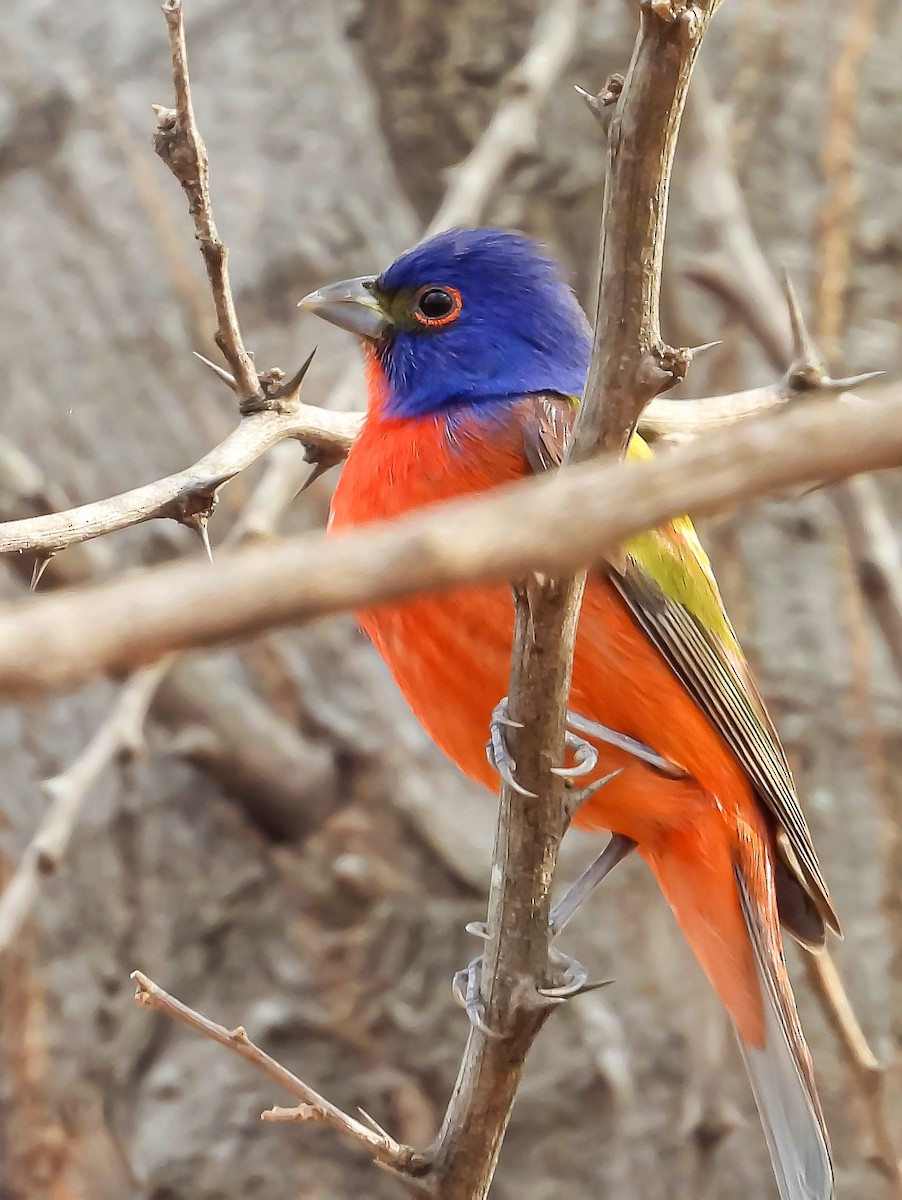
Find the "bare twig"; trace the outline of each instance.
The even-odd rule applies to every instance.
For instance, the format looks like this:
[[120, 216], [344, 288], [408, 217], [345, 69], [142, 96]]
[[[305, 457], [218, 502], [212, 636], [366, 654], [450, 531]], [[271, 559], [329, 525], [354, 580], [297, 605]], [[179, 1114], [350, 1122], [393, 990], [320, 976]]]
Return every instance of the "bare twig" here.
[[136, 970], [130, 977], [136, 982], [135, 1000], [138, 1004], [176, 1019], [196, 1032], [229, 1049], [259, 1070], [299, 1101], [296, 1107], [289, 1109], [276, 1108], [263, 1113], [263, 1119], [273, 1120], [316, 1121], [326, 1124], [364, 1148], [374, 1159], [397, 1171], [408, 1173], [415, 1171], [417, 1156], [412, 1148], [398, 1143], [383, 1131], [378, 1132], [345, 1113], [251, 1042], [245, 1029], [240, 1026], [231, 1030], [215, 1023], [176, 999], [141, 972]]
[[183, 523], [198, 513], [211, 513], [219, 489], [277, 443], [288, 438], [344, 456], [358, 432], [361, 420], [357, 415], [337, 413], [300, 404], [288, 412], [263, 412], [245, 417], [226, 439], [193, 465], [177, 473], [119, 495], [62, 512], [0, 524], [0, 553], [27, 552], [43, 555], [156, 518], [171, 518]]
[[172, 651], [225, 644], [275, 628], [425, 590], [440, 589], [467, 582], [509, 581], [537, 568], [553, 573], [582, 568], [615, 550], [622, 540], [688, 510], [702, 516], [789, 486], [902, 464], [902, 399], [886, 400], [879, 405], [848, 395], [825, 404], [815, 401], [704, 435], [647, 463], [584, 465], [551, 478], [525, 481], [485, 498], [452, 502], [388, 523], [326, 540], [316, 533], [217, 556], [217, 565], [178, 563], [138, 571], [124, 579], [0, 607], [0, 696], [25, 696], [82, 683], [100, 673], [128, 671]]
[[56, 870], [65, 854], [85, 800], [100, 775], [114, 762], [137, 755], [143, 742], [143, 727], [149, 704], [160, 679], [168, 668], [168, 659], [163, 659], [134, 676], [123, 691], [113, 710], [78, 757], [65, 772], [46, 781], [44, 785], [50, 804], [5, 890], [0, 895], [0, 954], [11, 945], [35, 903], [42, 879]]
[[687, 5], [680, 0], [661, 0], [640, 6], [641, 29], [611, 123], [602, 230], [600, 279], [595, 328], [595, 345], [585, 393], [568, 456], [575, 462], [603, 451], [623, 451], [647, 402], [686, 375], [692, 352], [666, 347], [660, 333], [660, 289], [665, 225], [672, 164], [686, 94], [701, 41], [720, 0]]
[[842, 1056], [848, 1067], [868, 1115], [867, 1128], [873, 1138], [876, 1166], [893, 1185], [895, 1195], [902, 1195], [902, 1158], [895, 1144], [896, 1133], [891, 1126], [885, 1092], [885, 1072], [871, 1050], [855, 1014], [833, 959], [827, 953], [803, 956], [807, 980], [836, 1037]]
[[233, 301], [228, 272], [228, 250], [220, 240], [213, 216], [209, 188], [207, 152], [195, 120], [190, 87], [181, 0], [164, 0], [163, 11], [167, 22], [172, 60], [176, 107], [172, 109], [155, 106], [158, 128], [154, 138], [154, 148], [173, 173], [186, 193], [212, 292], [217, 316], [216, 342], [228, 362], [235, 380], [242, 414], [264, 411], [279, 405], [267, 396], [261, 388], [254, 365], [243, 344]]

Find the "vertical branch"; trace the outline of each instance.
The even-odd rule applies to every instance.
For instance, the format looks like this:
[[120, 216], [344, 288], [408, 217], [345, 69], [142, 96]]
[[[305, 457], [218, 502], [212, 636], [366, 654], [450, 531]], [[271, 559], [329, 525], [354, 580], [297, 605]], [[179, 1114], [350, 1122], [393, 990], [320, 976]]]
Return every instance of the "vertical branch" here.
[[192, 102], [181, 0], [164, 0], [162, 8], [167, 23], [171, 51], [176, 109], [157, 107], [158, 129], [154, 138], [154, 148], [173, 173], [186, 193], [212, 292], [217, 316], [216, 342], [230, 366], [243, 415], [276, 406], [262, 392], [252, 360], [243, 344], [231, 290], [228, 269], [228, 249], [221, 241], [213, 216], [209, 187], [209, 168], [206, 148], [197, 125]]
[[640, 32], [611, 123], [600, 251], [600, 274], [593, 353], [584, 398], [569, 451], [572, 462], [606, 451], [623, 452], [646, 403], [684, 377], [692, 354], [665, 346], [660, 334], [660, 298], [665, 226], [673, 160], [686, 94], [702, 39], [720, 0], [702, 0], [694, 5], [675, 0], [651, 0], [640, 7]]

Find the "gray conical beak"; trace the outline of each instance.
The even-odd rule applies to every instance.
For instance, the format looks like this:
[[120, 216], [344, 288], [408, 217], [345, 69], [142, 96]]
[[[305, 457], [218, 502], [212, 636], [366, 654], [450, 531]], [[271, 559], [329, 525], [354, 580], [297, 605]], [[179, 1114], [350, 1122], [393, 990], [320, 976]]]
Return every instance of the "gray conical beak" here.
[[336, 283], [312, 292], [301, 300], [298, 306], [319, 316], [337, 326], [361, 337], [375, 339], [379, 337], [389, 322], [371, 289], [375, 280], [374, 276], [365, 276]]

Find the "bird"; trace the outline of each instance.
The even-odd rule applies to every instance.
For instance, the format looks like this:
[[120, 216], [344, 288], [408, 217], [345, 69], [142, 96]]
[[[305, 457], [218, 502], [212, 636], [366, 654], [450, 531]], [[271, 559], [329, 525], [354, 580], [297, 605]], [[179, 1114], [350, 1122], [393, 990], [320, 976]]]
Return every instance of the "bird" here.
[[[575, 647], [570, 705], [594, 750], [605, 786], [591, 789], [571, 820], [575, 827], [616, 837], [615, 862], [633, 845], [654, 875], [691, 949], [730, 1016], [757, 1102], [781, 1200], [831, 1200], [834, 1184], [829, 1140], [784, 957], [781, 927], [812, 953], [824, 947], [827, 930], [841, 931], [783, 749], [724, 607], [708, 557], [688, 517], [626, 540], [621, 552], [589, 571]], [[368, 405], [361, 433], [347, 456], [331, 501], [328, 536], [452, 499], [479, 494], [560, 466], [587, 377], [592, 341], [590, 325], [561, 268], [537, 243], [517, 231], [484, 228], [443, 231], [404, 253], [378, 276], [364, 276], [320, 288], [299, 305], [358, 337], [364, 352]], [[514, 620], [512, 593], [506, 586], [479, 585], [382, 604], [357, 615], [418, 720], [441, 750], [469, 777], [494, 791], [496, 774], [485, 750], [487, 731], [507, 686]], [[647, 458], [653, 451], [634, 433], [628, 457]]]

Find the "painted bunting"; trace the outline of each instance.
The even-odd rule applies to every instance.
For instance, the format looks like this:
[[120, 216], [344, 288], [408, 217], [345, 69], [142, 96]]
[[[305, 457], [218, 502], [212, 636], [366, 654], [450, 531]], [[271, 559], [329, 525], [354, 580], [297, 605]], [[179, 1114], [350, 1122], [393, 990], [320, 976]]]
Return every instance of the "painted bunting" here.
[[[571, 705], [582, 721], [598, 751], [598, 774], [620, 772], [578, 809], [572, 823], [588, 831], [611, 831], [625, 847], [633, 844], [653, 872], [694, 953], [732, 1018], [751, 1081], [782, 1200], [824, 1200], [834, 1195], [830, 1154], [810, 1059], [785, 966], [780, 925], [812, 951], [824, 945], [826, 927], [840, 931], [782, 747], [728, 619], [709, 562], [690, 521], [684, 518], [627, 541], [620, 561], [593, 569], [586, 589], [575, 651]], [[585, 316], [555, 264], [530, 240], [511, 231], [481, 229], [444, 232], [403, 255], [379, 276], [346, 281], [311, 294], [300, 304], [359, 336], [366, 354], [367, 421], [343, 468], [331, 507], [330, 533], [452, 498], [481, 492], [559, 465], [588, 369], [592, 334]], [[440, 748], [471, 778], [491, 788], [495, 781], [484, 748], [492, 712], [507, 686], [513, 626], [513, 601], [506, 587], [474, 587], [380, 606], [358, 616], [419, 720]], [[650, 450], [634, 436], [629, 455], [646, 457]]]

